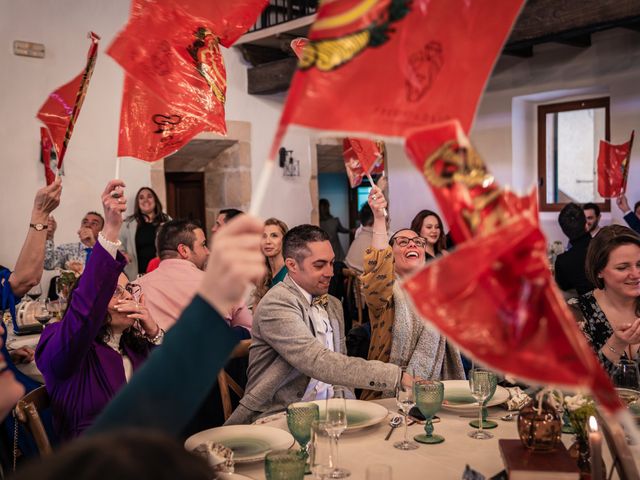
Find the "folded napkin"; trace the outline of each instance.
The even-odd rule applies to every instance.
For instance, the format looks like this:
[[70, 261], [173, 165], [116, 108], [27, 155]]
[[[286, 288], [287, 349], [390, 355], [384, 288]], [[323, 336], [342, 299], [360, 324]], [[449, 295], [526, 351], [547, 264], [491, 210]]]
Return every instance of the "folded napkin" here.
[[518, 387], [510, 387], [506, 388], [509, 394], [509, 399], [504, 403], [509, 411], [518, 410], [528, 403], [531, 399], [527, 394]]
[[197, 446], [193, 451], [193, 452], [207, 460], [215, 473], [234, 473], [233, 451], [221, 444], [211, 441], [207, 441]]

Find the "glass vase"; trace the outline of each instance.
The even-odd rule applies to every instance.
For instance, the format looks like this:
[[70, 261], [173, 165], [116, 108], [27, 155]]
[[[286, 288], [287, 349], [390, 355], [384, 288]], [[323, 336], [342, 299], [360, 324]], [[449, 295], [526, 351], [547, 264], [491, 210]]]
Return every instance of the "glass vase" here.
[[538, 451], [549, 451], [555, 449], [561, 440], [562, 426], [562, 421], [558, 411], [554, 408], [544, 399], [540, 405], [540, 409], [538, 409], [539, 401], [533, 401], [524, 406], [519, 412], [517, 424], [519, 437], [523, 444], [526, 448]]

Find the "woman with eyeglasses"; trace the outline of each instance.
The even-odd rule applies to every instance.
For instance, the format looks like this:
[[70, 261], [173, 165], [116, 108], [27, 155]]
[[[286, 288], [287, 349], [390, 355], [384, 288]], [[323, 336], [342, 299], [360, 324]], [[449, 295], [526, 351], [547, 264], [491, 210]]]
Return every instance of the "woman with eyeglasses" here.
[[35, 355], [37, 365], [43, 375], [50, 398], [54, 427], [62, 441], [76, 437], [88, 427], [120, 388], [128, 382], [133, 372], [144, 362], [153, 346], [161, 343], [163, 332], [153, 320], [143, 302], [134, 297], [138, 285], [129, 285], [123, 271], [127, 261], [118, 250], [121, 244], [118, 240], [126, 204], [123, 189], [124, 183], [118, 180], [111, 180], [102, 195], [105, 223], [83, 273], [71, 293], [67, 309], [61, 322], [47, 325], [41, 336]]
[[[416, 376], [425, 379], [465, 379], [464, 372], [459, 351], [434, 329], [426, 325], [413, 311], [404, 293], [396, 280], [416, 272], [424, 267], [428, 241], [410, 228], [398, 230], [387, 243], [386, 219], [384, 213], [387, 203], [381, 190], [375, 185], [370, 192], [368, 201], [374, 213], [373, 235], [371, 247], [366, 250], [364, 256], [364, 272], [361, 278], [371, 323], [371, 338], [368, 356], [369, 360], [379, 360], [413, 368]], [[379, 393], [372, 391], [364, 391], [361, 399], [374, 399]]]

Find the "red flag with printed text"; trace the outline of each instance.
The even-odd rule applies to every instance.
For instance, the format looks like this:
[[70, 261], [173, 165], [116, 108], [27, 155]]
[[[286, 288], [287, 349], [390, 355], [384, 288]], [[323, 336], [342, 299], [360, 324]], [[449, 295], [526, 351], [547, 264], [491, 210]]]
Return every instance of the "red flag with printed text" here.
[[89, 37], [91, 41], [84, 70], [72, 80], [51, 93], [37, 114], [37, 118], [45, 124], [56, 152], [59, 170], [62, 165], [69, 141], [86, 95], [88, 87], [96, 63], [98, 44], [100, 37], [93, 32], [89, 32]]
[[211, 131], [222, 135], [226, 134], [224, 106], [226, 98], [226, 72], [219, 45], [229, 46], [252, 25], [265, 4], [265, 0], [245, 0], [208, 2], [161, 0], [134, 0], [129, 22], [107, 51], [127, 71], [122, 104], [118, 155], [135, 157], [150, 161], [155, 161], [176, 151], [201, 131]]
[[469, 130], [486, 80], [525, 0], [371, 0], [336, 0], [329, 2], [321, 2], [292, 82], [281, 120], [279, 131], [273, 149], [277, 148], [288, 124], [341, 132], [359, 132], [377, 136], [403, 137], [410, 129], [455, 118], [459, 119], [465, 131]]
[[601, 140], [599, 146], [599, 152], [597, 161], [598, 181], [598, 192], [601, 197], [606, 198], [611, 198], [618, 197], [626, 192], [627, 182], [631, 152], [634, 138], [634, 132], [633, 130], [629, 141], [620, 145], [613, 145], [609, 142]]
[[450, 122], [413, 132], [406, 140], [407, 153], [432, 190], [459, 245], [453, 252], [427, 264], [423, 269], [403, 282], [403, 286], [418, 313], [474, 359], [491, 368], [537, 384], [590, 389], [601, 404], [611, 412], [620, 410], [622, 405], [610, 380], [570, 311], [561, 293], [553, 280], [547, 257], [546, 241], [538, 225], [535, 190], [528, 197], [519, 197], [499, 186], [456, 122]]

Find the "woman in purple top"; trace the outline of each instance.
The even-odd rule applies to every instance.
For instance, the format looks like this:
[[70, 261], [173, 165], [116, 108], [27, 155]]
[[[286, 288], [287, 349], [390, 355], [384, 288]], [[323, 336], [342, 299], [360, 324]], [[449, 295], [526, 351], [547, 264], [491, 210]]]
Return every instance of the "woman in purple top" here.
[[[152, 319], [144, 305], [136, 303], [127, 289], [127, 280], [122, 272], [127, 262], [118, 250], [118, 239], [126, 204], [121, 181], [113, 180], [107, 186], [102, 196], [105, 215], [105, 224], [82, 275], [78, 281], [62, 321], [45, 327], [36, 351], [36, 363], [44, 377], [47, 390], [50, 396], [54, 426], [62, 440], [75, 437], [87, 428], [146, 358], [152, 345], [161, 342], [163, 332]], [[137, 320], [140, 327], [134, 326]]]

